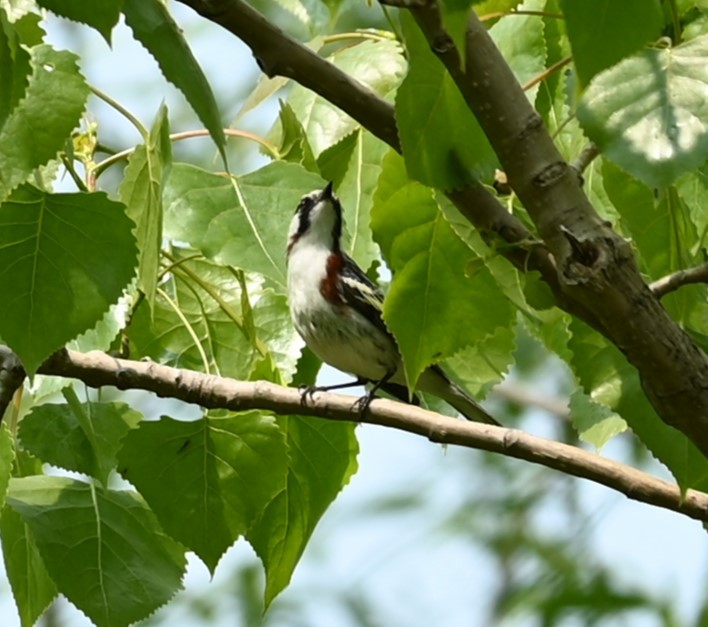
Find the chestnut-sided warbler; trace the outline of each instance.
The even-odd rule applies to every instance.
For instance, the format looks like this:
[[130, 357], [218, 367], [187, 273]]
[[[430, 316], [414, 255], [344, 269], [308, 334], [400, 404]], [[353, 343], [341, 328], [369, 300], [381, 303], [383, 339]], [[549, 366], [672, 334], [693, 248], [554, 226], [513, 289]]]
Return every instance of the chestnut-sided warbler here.
[[[376, 390], [381, 389], [403, 400], [408, 398], [401, 356], [395, 340], [382, 319], [383, 293], [341, 248], [342, 208], [330, 182], [324, 189], [310, 192], [301, 199], [290, 226], [287, 250], [287, 278], [289, 305], [295, 327], [307, 345], [318, 358], [337, 369], [358, 377], [355, 382], [315, 388], [313, 390], [329, 390], [371, 382], [372, 387], [359, 406], [365, 411]], [[442, 369], [435, 365], [427, 368], [418, 379], [417, 389], [434, 395], [446, 401], [468, 419], [491, 424], [500, 424], [466, 393], [446, 376]]]

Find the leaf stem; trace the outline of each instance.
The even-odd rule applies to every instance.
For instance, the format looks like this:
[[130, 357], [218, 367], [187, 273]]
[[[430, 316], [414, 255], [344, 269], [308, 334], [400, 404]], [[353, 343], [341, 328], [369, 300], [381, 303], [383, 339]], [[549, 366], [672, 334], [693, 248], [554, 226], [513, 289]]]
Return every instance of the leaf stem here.
[[668, 0], [669, 7], [671, 12], [672, 22], [673, 38], [673, 44], [678, 46], [681, 42], [681, 30], [679, 13], [677, 4], [675, 0]]
[[527, 10], [513, 10], [509, 11], [503, 11], [495, 12], [479, 16], [479, 20], [482, 22], [498, 18], [514, 15], [525, 15], [546, 17], [564, 20], [565, 19], [563, 14], [561, 14], [543, 11]]
[[65, 153], [61, 155], [61, 160], [66, 170], [80, 191], [85, 192], [89, 191], [88, 187], [81, 177], [79, 176], [74, 167], [72, 162]]
[[107, 94], [94, 86], [90, 85], [88, 86], [93, 94], [123, 115], [127, 119], [129, 120], [138, 131], [143, 139], [146, 140], [148, 136], [148, 130], [137, 117], [122, 105]]
[[356, 30], [358, 31], [339, 33], [324, 37], [323, 40], [326, 43], [331, 43], [353, 39], [359, 39], [377, 41], [390, 41], [394, 40], [394, 37], [382, 35], [378, 33], [366, 30]]
[[572, 57], [569, 56], [562, 59], [552, 65], [523, 85], [522, 88], [525, 92], [530, 89], [547, 78], [567, 65], [572, 62]]
[[[266, 356], [268, 352], [267, 347], [257, 337], [251, 338], [244, 327], [244, 321], [231, 305], [225, 301], [213, 287], [189, 267], [185, 265], [178, 266], [176, 263], [173, 267], [182, 272], [195, 282], [202, 289], [218, 304], [220, 308], [236, 325], [244, 334], [249, 341], [252, 341], [254, 346], [261, 356]], [[177, 261], [170, 253], [163, 251], [164, 256], [173, 262]]]
[[200, 340], [191, 324], [186, 318], [176, 302], [168, 295], [166, 291], [158, 287], [157, 292], [170, 306], [181, 321], [184, 327], [192, 338], [195, 346], [199, 353], [203, 363], [205, 374], [211, 374], [210, 371], [209, 361]]
[[[279, 151], [276, 146], [268, 141], [264, 138], [256, 134], [236, 129], [223, 129], [225, 135], [235, 137], [240, 137], [252, 140], [265, 148], [274, 160], [278, 160], [281, 156]], [[102, 161], [94, 167], [93, 172], [96, 177], [100, 176], [104, 171], [113, 165], [127, 158], [138, 148], [135, 146], [113, 154]], [[210, 136], [208, 129], [194, 129], [196, 130], [186, 131], [170, 134], [169, 139], [174, 142], [192, 138]]]

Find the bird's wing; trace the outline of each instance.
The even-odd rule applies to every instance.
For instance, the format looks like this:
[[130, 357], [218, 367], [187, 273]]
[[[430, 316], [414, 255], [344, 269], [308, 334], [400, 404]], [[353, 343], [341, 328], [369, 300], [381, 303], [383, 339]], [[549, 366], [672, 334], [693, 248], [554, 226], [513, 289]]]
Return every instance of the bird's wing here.
[[339, 292], [343, 301], [354, 309], [386, 334], [391, 334], [382, 319], [382, 311], [384, 296], [380, 289], [361, 269], [348, 255], [344, 254], [344, 262], [340, 277]]

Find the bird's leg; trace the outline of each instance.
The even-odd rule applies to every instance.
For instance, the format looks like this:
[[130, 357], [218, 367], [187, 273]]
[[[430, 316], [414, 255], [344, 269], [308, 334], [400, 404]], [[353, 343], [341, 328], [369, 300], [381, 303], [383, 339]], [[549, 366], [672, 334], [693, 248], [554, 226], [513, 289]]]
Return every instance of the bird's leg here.
[[358, 377], [356, 380], [344, 383], [325, 386], [316, 386], [302, 385], [298, 388], [301, 393], [301, 405], [306, 406], [308, 397], [311, 399], [316, 392], [328, 392], [330, 391], [363, 385], [369, 381]]
[[365, 395], [358, 399], [354, 405], [358, 410], [361, 416], [363, 416], [369, 408], [370, 404], [375, 397], [377, 391], [389, 381], [395, 375], [395, 369], [394, 371], [387, 373], [383, 378], [378, 381], [374, 382], [371, 388]]

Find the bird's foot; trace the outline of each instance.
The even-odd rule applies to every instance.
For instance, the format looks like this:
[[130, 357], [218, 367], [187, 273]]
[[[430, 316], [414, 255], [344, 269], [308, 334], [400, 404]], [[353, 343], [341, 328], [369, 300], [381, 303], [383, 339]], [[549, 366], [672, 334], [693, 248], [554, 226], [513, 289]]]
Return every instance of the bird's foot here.
[[358, 377], [356, 380], [344, 383], [324, 386], [300, 385], [298, 388], [301, 394], [301, 404], [305, 407], [307, 404], [307, 399], [312, 400], [315, 393], [318, 392], [327, 392], [356, 386], [365, 384], [368, 381]]
[[313, 400], [314, 394], [322, 389], [316, 386], [306, 385], [304, 384], [297, 387], [300, 394], [300, 402], [303, 407], [307, 406], [309, 400]]
[[355, 401], [352, 408], [358, 412], [361, 418], [363, 418], [368, 410], [371, 403], [376, 396], [374, 391], [370, 391]]

